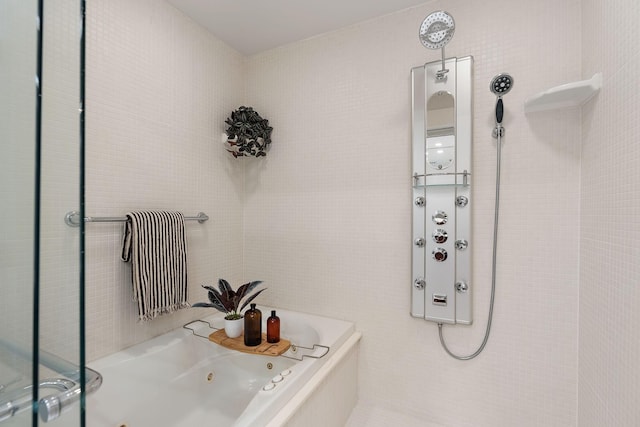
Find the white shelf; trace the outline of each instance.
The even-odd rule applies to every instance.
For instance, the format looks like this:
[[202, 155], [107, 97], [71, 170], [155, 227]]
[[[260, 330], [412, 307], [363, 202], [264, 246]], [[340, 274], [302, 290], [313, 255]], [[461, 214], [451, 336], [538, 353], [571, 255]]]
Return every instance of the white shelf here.
[[525, 101], [524, 107], [525, 113], [556, 109], [577, 107], [582, 105], [594, 96], [599, 91], [602, 86], [602, 73], [597, 73], [590, 79], [566, 84], [554, 87], [531, 97]]

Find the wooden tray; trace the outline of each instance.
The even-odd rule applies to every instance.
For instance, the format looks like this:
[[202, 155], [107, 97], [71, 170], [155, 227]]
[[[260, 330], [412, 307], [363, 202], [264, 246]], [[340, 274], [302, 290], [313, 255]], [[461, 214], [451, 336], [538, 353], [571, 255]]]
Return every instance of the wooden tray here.
[[223, 328], [210, 334], [209, 336], [209, 340], [222, 346], [230, 349], [246, 353], [273, 356], [279, 356], [288, 350], [291, 345], [290, 341], [281, 338], [278, 343], [268, 343], [266, 339], [266, 334], [262, 333], [262, 342], [257, 346], [245, 346], [244, 341], [244, 336], [242, 335], [236, 338], [228, 338]]

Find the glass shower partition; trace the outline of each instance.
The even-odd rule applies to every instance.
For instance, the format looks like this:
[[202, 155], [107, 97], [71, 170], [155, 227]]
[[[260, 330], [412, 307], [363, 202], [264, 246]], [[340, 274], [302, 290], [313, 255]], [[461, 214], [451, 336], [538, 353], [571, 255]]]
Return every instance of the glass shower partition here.
[[74, 228], [65, 226], [64, 217], [70, 206], [82, 211], [83, 95], [83, 0], [0, 0], [0, 195], [3, 207], [0, 211], [0, 290], [0, 426], [84, 425], [84, 393], [100, 386], [100, 375], [84, 368], [83, 239], [84, 227]]
[[37, 280], [37, 237], [34, 223], [37, 210], [36, 184], [37, 120], [36, 114], [37, 94], [34, 79], [38, 63], [38, 38], [35, 17], [39, 14], [37, 1], [0, 0], [0, 195], [2, 202], [0, 217], [1, 244], [0, 249], [0, 284], [1, 288], [0, 311], [0, 419], [11, 426], [27, 426], [32, 422], [29, 410], [14, 415], [5, 406], [24, 395], [23, 390], [32, 384], [34, 351], [33, 345], [35, 284]]

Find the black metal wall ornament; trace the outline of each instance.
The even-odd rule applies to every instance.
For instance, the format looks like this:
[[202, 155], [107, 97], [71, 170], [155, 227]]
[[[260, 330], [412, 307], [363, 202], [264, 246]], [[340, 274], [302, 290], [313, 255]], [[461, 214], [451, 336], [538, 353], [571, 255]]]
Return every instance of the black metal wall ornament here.
[[242, 106], [232, 112], [230, 117], [224, 121], [228, 126], [226, 130], [227, 138], [225, 147], [235, 158], [247, 156], [260, 157], [265, 156], [271, 144], [271, 133], [273, 128], [269, 126], [268, 120], [263, 118], [251, 107]]

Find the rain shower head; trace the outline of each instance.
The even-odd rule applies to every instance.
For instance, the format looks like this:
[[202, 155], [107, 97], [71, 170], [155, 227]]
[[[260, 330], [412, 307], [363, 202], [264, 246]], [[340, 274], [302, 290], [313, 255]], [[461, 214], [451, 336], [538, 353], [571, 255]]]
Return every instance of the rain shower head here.
[[419, 39], [424, 46], [430, 49], [442, 49], [452, 38], [455, 31], [455, 22], [452, 16], [448, 13], [444, 11], [437, 11], [428, 15], [422, 22], [419, 33]]
[[422, 22], [419, 33], [419, 38], [424, 47], [431, 49], [440, 49], [442, 58], [442, 69], [436, 72], [436, 80], [444, 80], [449, 70], [445, 68], [445, 57], [444, 48], [452, 38], [455, 31], [455, 22], [452, 16], [446, 12], [442, 11], [437, 11], [428, 15]]
[[509, 92], [513, 85], [513, 79], [510, 75], [505, 73], [502, 73], [495, 76], [492, 80], [490, 84], [490, 89], [492, 93], [499, 97]]
[[[509, 92], [513, 86], [514, 79], [508, 74], [504, 73], [500, 73], [493, 78], [490, 84], [490, 90], [498, 97], [496, 105], [496, 109], [495, 113], [496, 117], [496, 130], [494, 130], [494, 133], [503, 131], [500, 130], [503, 117], [504, 109], [503, 105], [502, 96]], [[500, 137], [502, 134], [500, 133]]]

